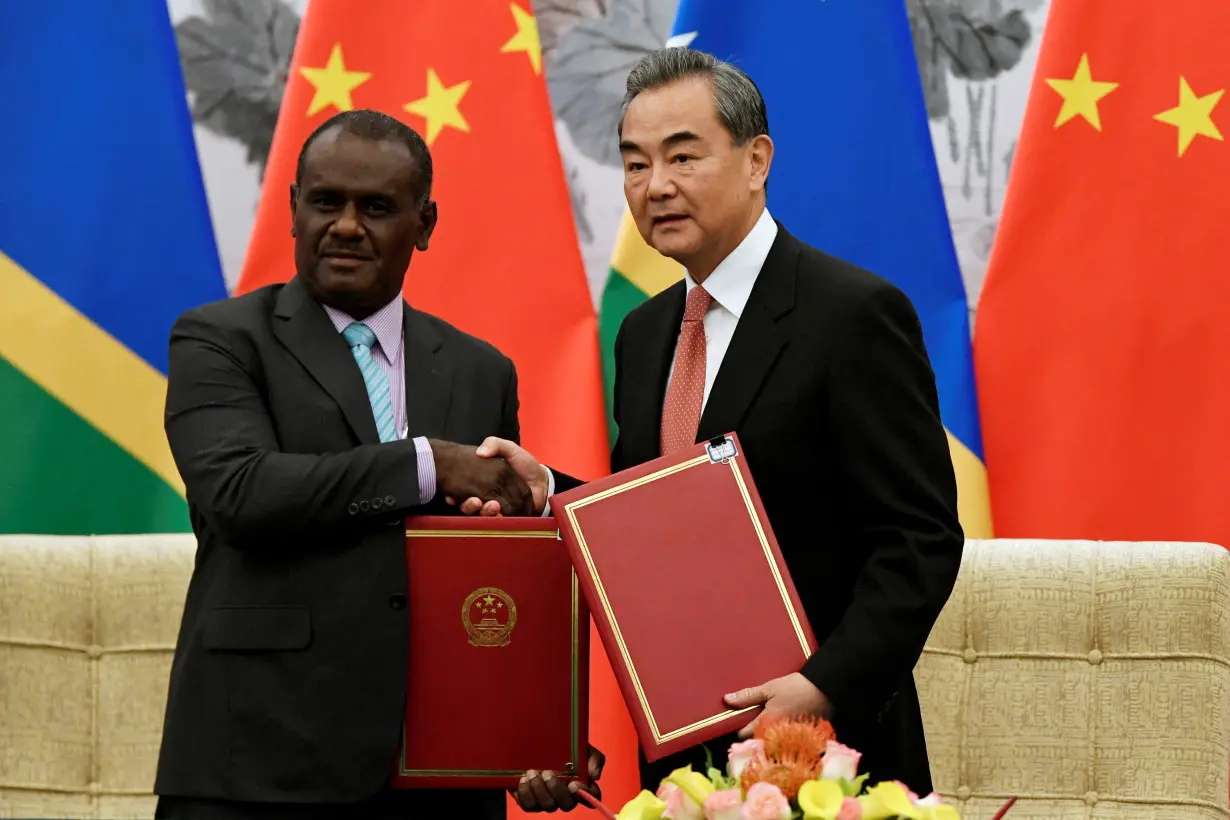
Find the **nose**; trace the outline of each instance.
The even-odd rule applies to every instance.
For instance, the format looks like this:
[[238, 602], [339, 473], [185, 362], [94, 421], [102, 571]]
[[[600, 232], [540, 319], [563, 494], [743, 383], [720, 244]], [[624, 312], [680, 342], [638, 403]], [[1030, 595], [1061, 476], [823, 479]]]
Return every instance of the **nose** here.
[[336, 236], [347, 237], [361, 237], [363, 233], [362, 226], [358, 218], [357, 211], [354, 203], [347, 203], [330, 227], [330, 233]]
[[669, 199], [675, 195], [676, 189], [673, 177], [668, 167], [661, 164], [655, 163], [651, 171], [647, 193], [651, 200]]

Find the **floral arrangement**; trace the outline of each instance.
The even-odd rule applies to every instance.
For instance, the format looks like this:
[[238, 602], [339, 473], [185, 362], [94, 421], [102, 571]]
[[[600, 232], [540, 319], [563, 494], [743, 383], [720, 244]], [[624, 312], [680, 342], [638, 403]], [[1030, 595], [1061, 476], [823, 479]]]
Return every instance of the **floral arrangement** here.
[[[868, 774], [857, 774], [861, 753], [838, 742], [828, 721], [807, 717], [784, 718], [765, 715], [759, 720], [753, 738], [731, 745], [725, 775], [709, 763], [705, 775], [688, 767], [677, 769], [660, 784], [656, 794], [645, 789], [616, 815], [592, 798], [589, 802], [610, 820], [960, 820], [958, 812], [933, 793], [921, 798], [898, 781], [880, 782], [863, 791]], [[1010, 801], [995, 817], [1002, 818], [1014, 801]]]

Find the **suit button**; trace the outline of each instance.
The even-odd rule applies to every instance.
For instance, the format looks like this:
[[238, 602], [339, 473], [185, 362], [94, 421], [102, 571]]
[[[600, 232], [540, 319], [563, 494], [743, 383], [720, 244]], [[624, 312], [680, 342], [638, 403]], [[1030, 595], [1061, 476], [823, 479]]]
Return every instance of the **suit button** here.
[[389, 597], [389, 607], [396, 610], [402, 610], [407, 606], [408, 600], [405, 595], [398, 593]]
[[376, 498], [371, 500], [371, 509], [376, 511], [380, 510], [383, 506], [383, 502], [381, 498]]
[[348, 505], [348, 513], [351, 515], [357, 515], [359, 511], [359, 506], [353, 502]]
[[368, 512], [371, 508], [370, 504], [367, 500], [359, 501], [359, 509], [364, 513]]
[[392, 508], [395, 504], [395, 499], [392, 495], [387, 495], [384, 499], [384, 505]]

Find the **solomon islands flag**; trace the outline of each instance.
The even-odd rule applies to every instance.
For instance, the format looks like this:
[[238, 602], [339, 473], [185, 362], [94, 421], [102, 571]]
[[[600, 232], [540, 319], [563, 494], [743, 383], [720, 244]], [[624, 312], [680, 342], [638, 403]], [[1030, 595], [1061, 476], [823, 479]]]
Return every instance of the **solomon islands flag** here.
[[186, 531], [189, 527], [183, 488], [163, 430], [169, 331], [181, 311], [227, 295], [207, 206], [176, 44], [166, 2], [79, 3], [72, 0], [6, 3], [0, 10], [0, 106], [10, 123], [0, 133], [5, 172], [0, 191], [0, 532], [68, 534]]

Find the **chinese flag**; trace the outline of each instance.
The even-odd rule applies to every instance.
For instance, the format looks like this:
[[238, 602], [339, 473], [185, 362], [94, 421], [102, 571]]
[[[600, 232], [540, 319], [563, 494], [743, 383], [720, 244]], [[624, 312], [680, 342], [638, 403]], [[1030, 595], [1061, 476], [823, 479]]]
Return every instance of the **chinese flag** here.
[[1056, 0], [1052, 5], [976, 322], [975, 359], [996, 536], [1147, 540], [1195, 540], [1230, 545], [1230, 245], [1224, 230], [1230, 207], [1230, 148], [1222, 137], [1230, 122], [1230, 103], [1222, 98], [1230, 79], [1230, 4], [1198, 0], [1127, 4], [1110, 0]]
[[[432, 153], [439, 223], [427, 252], [414, 254], [404, 293], [411, 304], [490, 342], [515, 361], [518, 371], [523, 445], [544, 462], [586, 480], [602, 476], [609, 468], [596, 318], [578, 244], [544, 76], [536, 22], [528, 1], [464, 3], [453, 0], [369, 0], [359, 5], [345, 0], [312, 0], [301, 26], [275, 133], [250, 247], [236, 292], [240, 293], [294, 276], [288, 193], [301, 144], [316, 126], [340, 110], [370, 107], [400, 118], [425, 137]], [[594, 635], [591, 677], [591, 742], [608, 756], [602, 782], [604, 798], [619, 806], [638, 791], [635, 734], [599, 639]]]

